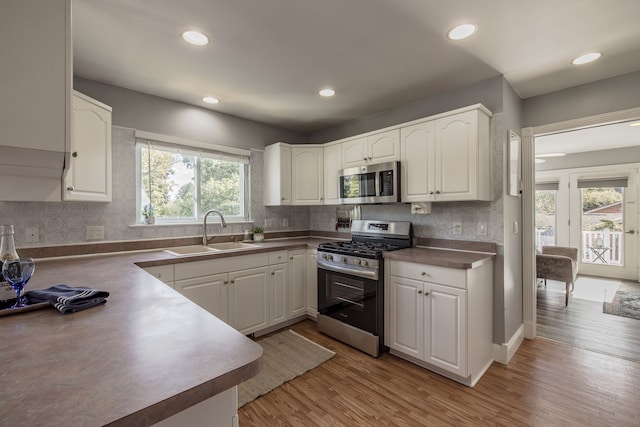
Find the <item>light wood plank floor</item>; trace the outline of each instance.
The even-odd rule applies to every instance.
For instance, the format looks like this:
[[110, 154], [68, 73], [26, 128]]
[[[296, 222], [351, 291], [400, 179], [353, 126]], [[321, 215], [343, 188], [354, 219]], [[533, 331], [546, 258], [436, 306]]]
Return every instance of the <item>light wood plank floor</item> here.
[[[576, 291], [569, 301], [568, 308], [564, 304], [565, 284], [557, 281], [547, 281], [547, 286], [537, 286], [537, 332], [538, 336], [570, 344], [582, 348], [623, 358], [640, 363], [640, 320], [602, 313], [602, 302], [588, 300], [575, 297], [581, 295], [577, 288], [582, 285], [593, 285], [591, 281], [599, 279], [587, 277], [579, 277], [576, 283]], [[638, 283], [621, 281], [621, 290], [640, 289]], [[609, 291], [609, 300], [613, 297]]]
[[640, 426], [640, 364], [541, 338], [525, 341], [508, 366], [495, 363], [474, 388], [469, 388], [409, 363], [387, 353], [376, 359], [317, 332], [313, 322], [307, 320], [291, 326], [293, 330], [337, 353], [331, 360], [239, 409], [240, 426], [620, 426]]

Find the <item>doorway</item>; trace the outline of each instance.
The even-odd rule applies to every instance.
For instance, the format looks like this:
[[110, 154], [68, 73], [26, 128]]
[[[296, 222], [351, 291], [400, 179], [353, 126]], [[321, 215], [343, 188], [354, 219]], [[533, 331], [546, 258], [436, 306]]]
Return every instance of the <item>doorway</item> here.
[[[525, 338], [532, 339], [536, 337], [536, 300], [537, 296], [535, 262], [536, 237], [535, 218], [535, 188], [536, 174], [534, 166], [535, 154], [535, 143], [536, 137], [562, 132], [566, 132], [578, 129], [640, 119], [640, 107], [626, 110], [594, 116], [547, 125], [522, 129], [522, 166], [523, 240], [523, 312], [524, 334]], [[639, 277], [636, 269], [635, 282]], [[635, 250], [637, 254], [637, 242]]]

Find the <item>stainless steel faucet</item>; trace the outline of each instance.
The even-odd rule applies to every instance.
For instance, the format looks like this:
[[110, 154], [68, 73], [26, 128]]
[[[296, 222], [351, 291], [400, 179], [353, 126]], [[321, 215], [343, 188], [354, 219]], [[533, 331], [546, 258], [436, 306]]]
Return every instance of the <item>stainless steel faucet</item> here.
[[220, 218], [221, 222], [221, 227], [224, 228], [227, 226], [226, 222], [222, 214], [219, 210], [213, 209], [211, 209], [205, 213], [203, 221], [204, 230], [203, 231], [203, 246], [206, 246], [208, 244], [207, 227], [207, 218], [209, 214], [213, 213], [217, 214]]

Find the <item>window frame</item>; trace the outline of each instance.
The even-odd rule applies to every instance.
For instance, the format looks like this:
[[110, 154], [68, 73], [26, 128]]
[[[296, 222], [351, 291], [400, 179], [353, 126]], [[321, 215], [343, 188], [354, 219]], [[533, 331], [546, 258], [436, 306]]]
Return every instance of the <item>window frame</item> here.
[[241, 215], [225, 215], [225, 221], [232, 223], [251, 222], [250, 163], [250, 151], [231, 147], [209, 144], [145, 132], [136, 131], [135, 148], [135, 181], [136, 209], [135, 224], [145, 224], [145, 219], [142, 213], [142, 190], [143, 168], [141, 164], [143, 149], [148, 148], [169, 152], [175, 152], [194, 156], [194, 190], [195, 194], [194, 201], [194, 217], [155, 218], [155, 224], [166, 225], [189, 224], [200, 224], [205, 213], [201, 204], [201, 189], [202, 185], [201, 159], [223, 160], [238, 163], [240, 170], [240, 181], [239, 196]]

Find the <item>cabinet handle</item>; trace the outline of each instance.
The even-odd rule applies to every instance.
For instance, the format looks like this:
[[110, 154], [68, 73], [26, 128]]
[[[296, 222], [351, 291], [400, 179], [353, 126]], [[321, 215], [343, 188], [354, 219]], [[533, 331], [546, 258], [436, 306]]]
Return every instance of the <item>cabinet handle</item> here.
[[235, 283], [235, 280], [231, 280], [230, 283], [233, 284]]
[[66, 190], [70, 191], [74, 191], [74, 187], [72, 186], [70, 186], [66, 188], [68, 189]]
[[364, 157], [363, 160], [364, 161], [366, 162], [367, 161], [367, 157]]
[[426, 296], [427, 296], [431, 293], [425, 291], [424, 294]]
[[224, 281], [223, 284], [225, 284], [225, 285], [229, 283], [228, 281]]
[[290, 258], [290, 260], [293, 260], [294, 259], [292, 255]]
[[77, 152], [73, 152], [72, 155], [72, 157], [76, 158], [78, 155], [78, 153]]
[[418, 290], [417, 292], [418, 294], [422, 294], [424, 292], [422, 290]]
[[426, 276], [427, 274], [427, 273], [423, 271], [421, 274], [422, 276]]
[[442, 193], [438, 190], [437, 189], [436, 194], [440, 194]]
[[275, 272], [271, 272], [271, 275], [274, 276], [275, 274]]
[[430, 191], [429, 194], [432, 195], [434, 194], [434, 191]]

